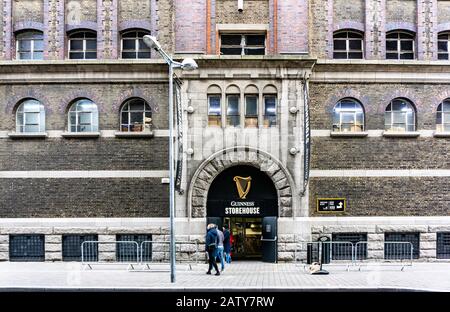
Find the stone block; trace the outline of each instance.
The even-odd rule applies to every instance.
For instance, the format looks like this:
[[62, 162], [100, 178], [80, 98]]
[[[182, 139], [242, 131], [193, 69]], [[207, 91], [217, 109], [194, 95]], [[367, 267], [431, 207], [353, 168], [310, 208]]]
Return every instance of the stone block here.
[[421, 249], [419, 254], [420, 258], [436, 258], [436, 250], [434, 249], [427, 249], [425, 250]]
[[59, 243], [47, 243], [46, 241], [45, 246], [45, 252], [60, 252], [62, 249], [62, 245]]
[[311, 230], [312, 234], [322, 234], [324, 231], [324, 227], [322, 226], [317, 226], [313, 225], [315, 226], [311, 226]]
[[429, 232], [450, 232], [450, 225], [431, 225], [427, 228], [429, 228]]
[[104, 252], [115, 252], [116, 248], [116, 243], [102, 243], [98, 244], [98, 249], [99, 253]]
[[47, 250], [46, 249], [45, 257], [45, 261], [62, 261], [62, 252], [47, 252]]
[[421, 252], [423, 250], [433, 249], [436, 250], [436, 241], [420, 241], [420, 248]]
[[52, 234], [52, 230], [53, 231], [51, 227], [0, 227], [0, 234]]
[[109, 252], [101, 251], [99, 250], [98, 258], [99, 262], [115, 262], [116, 260], [116, 255], [115, 251], [113, 252]]
[[374, 241], [384, 241], [384, 234], [380, 234], [368, 233], [367, 235], [367, 239], [369, 242]]
[[116, 241], [116, 236], [114, 235], [98, 235], [98, 241], [101, 242], [112, 242]]
[[9, 250], [9, 245], [7, 244], [0, 244], [0, 252], [8, 252]]
[[421, 233], [420, 235], [420, 239], [421, 243], [423, 241], [436, 241], [437, 239], [437, 234], [435, 233]]
[[375, 232], [375, 226], [365, 225], [331, 225], [329, 226], [324, 226], [324, 230], [322, 230], [326, 233], [368, 233]]
[[367, 249], [370, 250], [384, 250], [384, 242], [382, 241], [369, 241], [367, 244]]
[[294, 234], [282, 234], [278, 236], [278, 241], [281, 242], [295, 242], [295, 238]]
[[422, 225], [377, 225], [376, 227], [376, 231], [377, 233], [396, 232], [424, 232], [422, 233], [428, 232], [428, 226]]
[[0, 261], [8, 261], [9, 259], [9, 252], [0, 251]]
[[53, 234], [81, 234], [79, 235], [86, 234], [107, 234], [107, 228], [105, 227], [54, 227], [53, 230]]
[[278, 255], [278, 260], [281, 261], [293, 261], [294, 259], [294, 253], [292, 252], [279, 252]]
[[180, 250], [182, 252], [187, 252], [191, 253], [196, 252], [196, 245], [194, 244], [182, 244], [179, 249], [176, 250]]
[[56, 244], [61, 244], [62, 242], [62, 236], [60, 235], [46, 235], [45, 238], [45, 243]]
[[201, 243], [205, 243], [205, 236], [203, 235], [190, 235], [189, 238], [190, 241]]
[[9, 244], [9, 235], [0, 235], [0, 244]]
[[384, 259], [384, 251], [382, 250], [368, 250], [367, 254], [367, 258], [370, 259], [380, 259], [378, 260]]

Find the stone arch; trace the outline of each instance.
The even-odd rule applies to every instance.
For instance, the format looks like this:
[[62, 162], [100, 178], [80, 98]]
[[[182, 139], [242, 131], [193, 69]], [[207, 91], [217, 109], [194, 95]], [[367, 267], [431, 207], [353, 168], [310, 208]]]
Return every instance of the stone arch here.
[[204, 161], [198, 168], [194, 174], [190, 182], [188, 196], [188, 213], [189, 217], [196, 218], [206, 217], [207, 199], [210, 185], [215, 178], [223, 171], [228, 168], [239, 165], [249, 165], [257, 168], [265, 172], [272, 181], [276, 189], [278, 197], [278, 217], [293, 217], [293, 195], [294, 181], [291, 175], [278, 159], [265, 152], [253, 148], [245, 147], [233, 147], [217, 152]]

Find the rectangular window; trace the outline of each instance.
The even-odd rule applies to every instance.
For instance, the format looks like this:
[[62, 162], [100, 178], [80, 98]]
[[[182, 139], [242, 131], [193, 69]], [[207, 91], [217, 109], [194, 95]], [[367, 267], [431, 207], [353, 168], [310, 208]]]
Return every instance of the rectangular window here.
[[98, 261], [98, 243], [88, 243], [91, 241], [95, 242], [98, 241], [98, 236], [93, 234], [91, 235], [62, 235], [62, 255], [63, 261], [82, 261], [82, 255], [81, 248], [83, 248], [83, 261], [91, 262]]
[[256, 95], [246, 95], [245, 98], [246, 105], [245, 106], [245, 127], [249, 127], [251, 128], [258, 127], [258, 96]]
[[437, 235], [437, 253], [436, 258], [439, 259], [450, 259], [450, 232], [438, 232]]
[[[151, 261], [152, 255], [152, 235], [148, 234], [120, 234], [116, 236], [116, 241], [119, 243], [116, 243], [116, 257], [118, 262], [137, 262], [140, 258], [141, 255], [136, 253], [140, 253], [142, 247], [142, 261]], [[138, 249], [135, 247], [138, 246]]]
[[[392, 232], [390, 233], [385, 233], [385, 259], [392, 260], [407, 260], [411, 258], [410, 251], [411, 246], [412, 244], [413, 249], [412, 255], [414, 260], [419, 258], [420, 244], [420, 233], [398, 232]], [[407, 242], [412, 243], [410, 244], [405, 244], [401, 242]]]
[[269, 127], [276, 126], [276, 122], [277, 116], [276, 112], [277, 106], [277, 99], [276, 95], [265, 95], [264, 98], [264, 127]]
[[265, 34], [222, 34], [220, 38], [220, 42], [221, 46], [220, 53], [222, 55], [265, 55], [265, 42], [266, 38]]
[[221, 125], [221, 95], [209, 95], [208, 98], [208, 125], [211, 126], [216, 126], [220, 127]]
[[240, 124], [240, 116], [239, 105], [240, 97], [237, 93], [232, 95], [227, 95], [227, 126], [239, 126]]
[[32, 262], [45, 261], [45, 239], [44, 235], [36, 235], [20, 234], [18, 235], [10, 235], [9, 240], [9, 253], [10, 261], [25, 262]]
[[[332, 245], [331, 254], [333, 260], [352, 260], [352, 245], [344, 242], [352, 243], [356, 250], [355, 256], [360, 260], [367, 259], [367, 233], [332, 233], [332, 241], [337, 243]], [[362, 242], [358, 244], [358, 242]]]

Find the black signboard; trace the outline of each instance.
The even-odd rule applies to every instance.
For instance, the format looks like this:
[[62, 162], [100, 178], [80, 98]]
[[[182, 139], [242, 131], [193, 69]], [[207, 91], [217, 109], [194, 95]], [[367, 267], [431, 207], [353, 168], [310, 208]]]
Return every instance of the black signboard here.
[[220, 173], [212, 183], [208, 192], [207, 207], [207, 217], [241, 217], [239, 216], [252, 217], [278, 216], [278, 199], [276, 190], [272, 181], [265, 172], [261, 171], [257, 168], [250, 166], [243, 165], [229, 168]]
[[318, 198], [317, 201], [317, 212], [325, 213], [328, 212], [344, 212], [346, 208], [346, 199], [344, 198]]

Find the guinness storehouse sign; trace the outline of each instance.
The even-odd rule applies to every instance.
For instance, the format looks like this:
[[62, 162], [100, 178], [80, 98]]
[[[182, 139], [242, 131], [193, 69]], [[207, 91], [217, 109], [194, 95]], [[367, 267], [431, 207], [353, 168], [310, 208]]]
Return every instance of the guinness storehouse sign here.
[[273, 216], [277, 216], [278, 208], [278, 203], [276, 191], [273, 183], [267, 175], [256, 168], [249, 166], [236, 166], [228, 169], [218, 175], [211, 185], [208, 195], [207, 208], [208, 216], [222, 217], [229, 216], [251, 216], [256, 217]]

